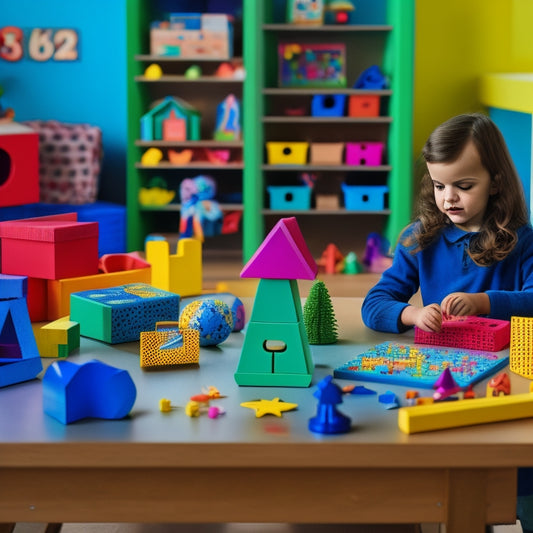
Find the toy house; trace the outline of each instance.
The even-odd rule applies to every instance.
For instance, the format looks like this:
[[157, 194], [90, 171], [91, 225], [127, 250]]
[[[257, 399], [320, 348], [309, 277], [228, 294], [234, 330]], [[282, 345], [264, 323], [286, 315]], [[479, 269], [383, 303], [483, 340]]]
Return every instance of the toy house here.
[[318, 268], [303, 238], [295, 218], [291, 217], [279, 220], [241, 272], [241, 277], [255, 277], [260, 279], [235, 378], [239, 385], [264, 386], [285, 386], [306, 387], [310, 385], [314, 367], [303, 319], [303, 313], [298, 288], [297, 279], [315, 279]]
[[185, 101], [179, 98], [168, 96], [158, 103], [140, 118], [141, 128], [141, 140], [147, 141], [160, 140], [172, 140], [176, 141], [191, 140], [200, 140], [200, 127], [201, 115], [197, 110]]
[[30, 128], [21, 124], [12, 123], [0, 124], [0, 207], [14, 205], [39, 202], [39, 135]]

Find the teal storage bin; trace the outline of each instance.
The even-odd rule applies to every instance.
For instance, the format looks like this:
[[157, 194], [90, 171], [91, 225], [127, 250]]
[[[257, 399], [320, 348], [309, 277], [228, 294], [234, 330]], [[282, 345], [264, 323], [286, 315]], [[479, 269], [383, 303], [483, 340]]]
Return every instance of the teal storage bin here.
[[312, 189], [305, 185], [301, 186], [272, 186], [266, 187], [270, 196], [270, 208], [276, 210], [283, 210], [287, 209], [292, 210], [306, 210], [310, 208], [311, 202], [311, 195]]
[[341, 186], [344, 194], [344, 201], [346, 210], [363, 211], [377, 211], [385, 209], [386, 205], [385, 199], [388, 192], [388, 187], [376, 185], [366, 186], [347, 185], [343, 183]]

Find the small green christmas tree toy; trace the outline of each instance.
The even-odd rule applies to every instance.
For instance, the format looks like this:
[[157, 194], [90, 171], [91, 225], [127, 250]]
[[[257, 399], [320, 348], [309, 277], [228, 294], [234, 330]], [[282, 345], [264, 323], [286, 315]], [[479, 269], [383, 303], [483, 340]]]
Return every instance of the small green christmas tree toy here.
[[311, 287], [304, 307], [304, 324], [308, 338], [309, 344], [331, 344], [337, 342], [338, 337], [337, 328], [337, 324], [330, 296], [324, 281], [316, 280]]

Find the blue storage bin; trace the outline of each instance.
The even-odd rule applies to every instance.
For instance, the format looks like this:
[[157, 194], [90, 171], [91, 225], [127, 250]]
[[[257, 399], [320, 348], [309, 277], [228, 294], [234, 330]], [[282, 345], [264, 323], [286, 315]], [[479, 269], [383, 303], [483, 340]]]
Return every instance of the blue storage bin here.
[[311, 116], [334, 117], [339, 117], [344, 116], [344, 113], [346, 101], [346, 95], [340, 94], [327, 94], [323, 95], [314, 95], [311, 102]]
[[280, 210], [288, 209], [291, 210], [306, 210], [310, 208], [311, 202], [311, 188], [305, 185], [301, 186], [271, 186], [267, 187], [270, 197], [270, 208]]
[[346, 210], [365, 211], [369, 210], [372, 211], [385, 209], [385, 196], [388, 191], [388, 187], [376, 185], [366, 186], [347, 185], [343, 183], [341, 186], [344, 194], [344, 201]]

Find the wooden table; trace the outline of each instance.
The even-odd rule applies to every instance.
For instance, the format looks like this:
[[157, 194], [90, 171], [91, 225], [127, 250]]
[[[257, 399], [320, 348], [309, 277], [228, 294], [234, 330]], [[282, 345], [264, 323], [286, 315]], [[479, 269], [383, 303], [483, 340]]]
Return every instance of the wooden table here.
[[[76, 362], [98, 359], [129, 371], [137, 386], [137, 399], [129, 418], [117, 421], [85, 420], [65, 426], [42, 412], [42, 383], [37, 380], [0, 389], [0, 522], [278, 522], [301, 523], [446, 523], [448, 533], [482, 533], [485, 523], [515, 523], [517, 466], [533, 466], [533, 419], [411, 435], [402, 434], [397, 427], [397, 411], [384, 409], [374, 396], [348, 396], [338, 409], [352, 418], [353, 430], [348, 434], [327, 436], [309, 432], [306, 425], [317, 409], [313, 386], [307, 389], [238, 387], [233, 379], [244, 335], [235, 333], [218, 348], [202, 349], [199, 367], [145, 372], [138, 367], [138, 342], [110, 346], [84, 338], [79, 354], [69, 359]], [[412, 332], [398, 337], [369, 331], [361, 324], [359, 298], [333, 299], [341, 339], [337, 345], [311, 346], [315, 367], [313, 385], [352, 356], [384, 340], [412, 342]], [[190, 396], [212, 384], [228, 397], [217, 401], [227, 412], [217, 419], [187, 417], [183, 409]], [[253, 411], [239, 406], [242, 401], [277, 398], [300, 405], [280, 418], [269, 415], [257, 419]], [[406, 389], [380, 384], [365, 384], [380, 393], [393, 389], [401, 399]], [[169, 398], [178, 408], [167, 414], [159, 412], [159, 398]], [[528, 391], [528, 380], [512, 377], [515, 393]], [[485, 392], [483, 382], [476, 390]]]

